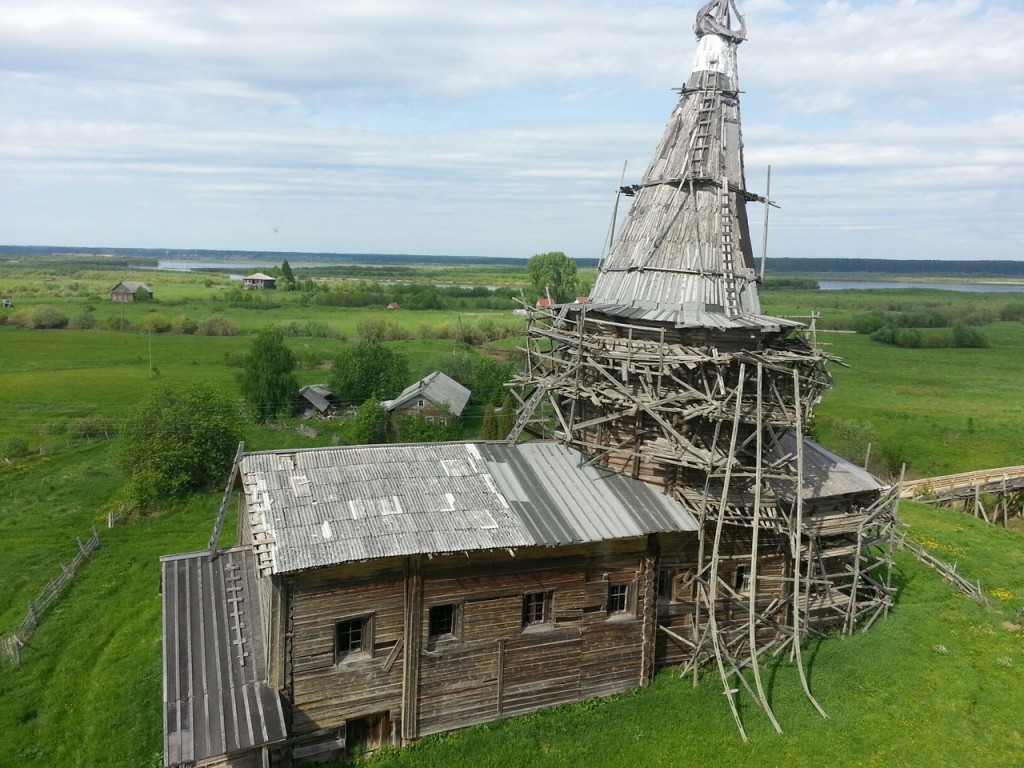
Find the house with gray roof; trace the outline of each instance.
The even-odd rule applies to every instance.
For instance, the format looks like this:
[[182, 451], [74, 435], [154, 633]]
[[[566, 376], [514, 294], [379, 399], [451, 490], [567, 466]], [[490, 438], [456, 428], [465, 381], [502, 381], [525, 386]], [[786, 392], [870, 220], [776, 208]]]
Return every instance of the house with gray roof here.
[[450, 416], [460, 417], [471, 395], [471, 391], [442, 372], [436, 371], [409, 386], [396, 397], [381, 403], [384, 409], [393, 414], [421, 415], [429, 421], [446, 424]]
[[153, 299], [153, 292], [144, 282], [130, 281], [121, 281], [110, 290], [110, 297], [112, 301], [124, 303], [149, 300]]
[[275, 290], [277, 279], [264, 273], [256, 272], [243, 278], [243, 290]]

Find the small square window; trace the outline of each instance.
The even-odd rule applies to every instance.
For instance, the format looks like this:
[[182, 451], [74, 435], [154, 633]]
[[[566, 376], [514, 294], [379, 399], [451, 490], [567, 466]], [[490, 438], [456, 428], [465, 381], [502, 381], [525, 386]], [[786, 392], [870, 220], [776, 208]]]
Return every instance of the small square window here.
[[550, 617], [550, 593], [544, 592], [537, 592], [524, 595], [523, 602], [523, 613], [522, 622], [524, 626], [529, 626], [546, 623]]
[[448, 636], [454, 636], [456, 632], [457, 606], [454, 604], [445, 604], [430, 607], [429, 612], [429, 636], [432, 638], [438, 638]]
[[417, 402], [417, 407], [422, 408], [426, 407], [425, 406], [425, 400], [423, 399], [418, 399]]
[[619, 613], [625, 613], [628, 609], [628, 600], [629, 592], [627, 584], [611, 584], [609, 587], [608, 604], [608, 614]]
[[749, 590], [750, 574], [750, 566], [745, 564], [737, 565], [733, 584], [733, 588], [739, 592], [743, 592]]
[[371, 646], [370, 629], [370, 617], [365, 616], [338, 621], [335, 626], [335, 659], [336, 663], [353, 656], [367, 654]]

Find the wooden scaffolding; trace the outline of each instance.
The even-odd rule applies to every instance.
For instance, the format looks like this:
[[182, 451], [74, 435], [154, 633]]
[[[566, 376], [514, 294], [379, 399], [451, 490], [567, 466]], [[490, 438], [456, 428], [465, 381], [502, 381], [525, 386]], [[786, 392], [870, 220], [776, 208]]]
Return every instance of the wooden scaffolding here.
[[[883, 616], [891, 605], [891, 557], [895, 493], [861, 489], [820, 498], [808, 495], [805, 478], [806, 427], [813, 407], [832, 382], [824, 364], [833, 358], [809, 342], [804, 333], [784, 331], [752, 341], [749, 333], [671, 328], [664, 324], [624, 322], [581, 304], [532, 312], [526, 349], [527, 370], [515, 381], [520, 413], [508, 439], [515, 440], [524, 432], [577, 447], [589, 463], [660, 486], [686, 506], [699, 522], [697, 572], [684, 575], [695, 605], [688, 636], [661, 627], [689, 649], [687, 671], [713, 661], [718, 669], [741, 735], [745, 735], [734, 696], [742, 686], [763, 708], [776, 728], [780, 728], [761, 684], [759, 659], [767, 650], [788, 651], [796, 661], [805, 690], [815, 707], [800, 657], [800, 639], [832, 628], [848, 633]], [[761, 566], [766, 543], [784, 551], [784, 568]], [[744, 554], [736, 551], [737, 540], [749, 547]]]
[[689, 509], [700, 525], [695, 551], [662, 552], [658, 591], [668, 596], [658, 630], [675, 644], [675, 656], [687, 670], [714, 661], [741, 734], [745, 735], [736, 702], [737, 691], [746, 690], [779, 728], [760, 679], [760, 657], [768, 650], [791, 653], [809, 699], [814, 703], [800, 656], [802, 639], [830, 628], [848, 633], [885, 615], [891, 604], [891, 557], [896, 494], [863, 471], [805, 438], [813, 407], [832, 383], [826, 365], [832, 358], [815, 345], [812, 326], [762, 313], [746, 209], [747, 202], [772, 202], [745, 189], [736, 47], [746, 38], [746, 25], [733, 0], [710, 0], [698, 11], [694, 28], [698, 40], [694, 64], [641, 182], [618, 190], [634, 200], [617, 239], [612, 237], [588, 302], [535, 310], [530, 319], [525, 372], [515, 383], [520, 408], [510, 441], [525, 432], [560, 440], [579, 449], [587, 462], [661, 486]]

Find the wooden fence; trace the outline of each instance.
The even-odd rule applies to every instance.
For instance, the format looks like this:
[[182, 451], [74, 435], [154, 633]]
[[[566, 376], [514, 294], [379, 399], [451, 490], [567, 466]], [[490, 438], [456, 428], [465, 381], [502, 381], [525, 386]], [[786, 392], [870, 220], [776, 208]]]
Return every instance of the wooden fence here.
[[100, 539], [94, 526], [92, 536], [84, 543], [80, 538], [76, 539], [79, 549], [78, 553], [68, 566], [60, 564], [62, 573], [46, 585], [36, 600], [29, 603], [27, 615], [13, 635], [0, 638], [0, 647], [16, 667], [21, 663], [20, 650], [26, 643], [40, 623], [46, 610], [63, 592], [74, 576], [77, 570], [92, 554], [99, 547]]
[[908, 549], [921, 561], [938, 571], [944, 578], [952, 583], [966, 596], [984, 605], [989, 605], [990, 601], [983, 591], [980, 582], [975, 585], [956, 572], [956, 566], [945, 562], [932, 554], [922, 545], [912, 540], [904, 531], [897, 535], [897, 544]]

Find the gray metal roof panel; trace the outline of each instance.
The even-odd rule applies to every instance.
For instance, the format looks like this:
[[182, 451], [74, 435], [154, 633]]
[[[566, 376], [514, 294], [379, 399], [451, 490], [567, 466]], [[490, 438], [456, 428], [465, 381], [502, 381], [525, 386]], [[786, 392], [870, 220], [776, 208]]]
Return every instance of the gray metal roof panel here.
[[[811, 440], [803, 440], [804, 470], [803, 499], [823, 498], [877, 491], [885, 487], [883, 483], [861, 467], [833, 453]], [[792, 432], [786, 432], [780, 439], [779, 443], [783, 453], [795, 456], [796, 450], [796, 439]], [[788, 481], [774, 481], [777, 493], [784, 498], [793, 499], [793, 483]]]
[[453, 443], [348, 447], [245, 455], [242, 459], [242, 484], [250, 509], [275, 543], [273, 566], [278, 573], [383, 557], [563, 544], [639, 536], [658, 531], [696, 530], [696, 523], [683, 507], [651, 486], [584, 464], [580, 453], [556, 443], [538, 442], [513, 445], [502, 443]]
[[266, 685], [259, 604], [251, 549], [237, 549], [223, 552], [213, 559], [208, 552], [162, 558], [164, 718], [164, 761], [167, 766], [183, 765], [283, 741], [286, 737], [283, 709], [277, 692]]

